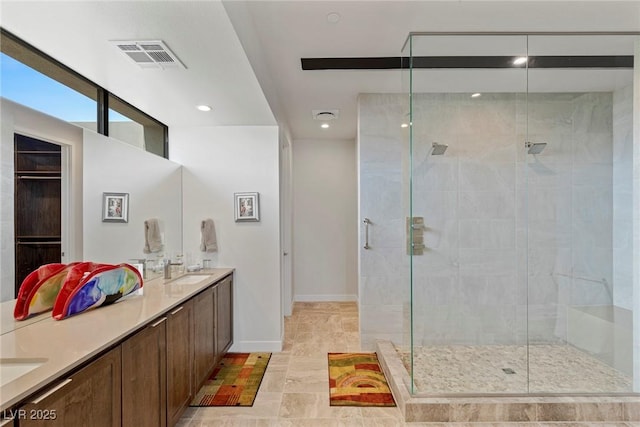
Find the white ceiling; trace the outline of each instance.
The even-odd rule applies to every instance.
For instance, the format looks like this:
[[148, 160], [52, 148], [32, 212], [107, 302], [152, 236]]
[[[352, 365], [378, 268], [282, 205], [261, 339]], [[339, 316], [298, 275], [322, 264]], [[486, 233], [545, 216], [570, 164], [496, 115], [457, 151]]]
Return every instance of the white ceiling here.
[[[410, 31], [640, 31], [640, 1], [504, 1], [500, 2], [464, 1], [245, 1], [236, 0], [164, 1], [20, 1], [0, 0], [0, 24], [11, 32], [170, 126], [247, 125], [272, 125], [277, 122], [289, 130], [293, 139], [355, 139], [357, 98], [359, 93], [403, 92], [403, 79], [399, 70], [355, 71], [301, 71], [300, 57], [319, 57], [400, 56], [403, 43]], [[186, 70], [141, 70], [108, 41], [125, 39], [162, 39], [186, 66]], [[629, 79], [630, 73], [590, 72], [579, 85], [575, 76], [540, 76], [541, 90], [580, 90], [585, 82], [597, 82], [595, 89], [614, 87]], [[458, 90], [501, 90], [500, 78], [483, 76], [471, 85], [468, 74], [439, 72], [424, 78], [425, 91], [455, 83]], [[321, 129], [310, 113], [315, 109], [340, 109], [340, 116], [329, 129]], [[196, 111], [195, 104], [212, 104], [214, 111], [207, 113]], [[327, 22], [327, 13], [338, 12], [342, 19], [336, 23]], [[591, 53], [596, 45], [591, 41], [581, 45]], [[630, 49], [628, 41], [624, 41], [622, 50]], [[438, 43], [426, 46], [425, 54]], [[575, 49], [575, 40], [567, 45]]]

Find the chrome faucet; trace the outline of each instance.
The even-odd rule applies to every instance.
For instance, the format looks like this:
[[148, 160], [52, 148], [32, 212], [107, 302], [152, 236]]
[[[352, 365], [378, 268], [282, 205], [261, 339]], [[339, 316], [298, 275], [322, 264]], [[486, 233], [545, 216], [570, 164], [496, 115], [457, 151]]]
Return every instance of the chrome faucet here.
[[182, 263], [172, 263], [169, 259], [165, 259], [164, 262], [164, 279], [171, 279], [171, 266], [178, 265], [182, 265]]

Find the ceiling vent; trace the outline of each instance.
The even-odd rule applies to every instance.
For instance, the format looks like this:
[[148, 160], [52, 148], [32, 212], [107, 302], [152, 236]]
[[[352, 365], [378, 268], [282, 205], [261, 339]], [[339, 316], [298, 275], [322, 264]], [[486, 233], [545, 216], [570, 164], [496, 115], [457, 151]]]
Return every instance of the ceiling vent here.
[[124, 41], [111, 41], [118, 49], [142, 68], [154, 68], [158, 69], [179, 68], [186, 68], [172, 51], [171, 52], [164, 42], [159, 40], [135, 41], [126, 40]]
[[339, 110], [337, 109], [324, 109], [320, 110], [312, 110], [312, 115], [314, 119], [314, 120], [327, 121], [338, 119], [339, 115]]

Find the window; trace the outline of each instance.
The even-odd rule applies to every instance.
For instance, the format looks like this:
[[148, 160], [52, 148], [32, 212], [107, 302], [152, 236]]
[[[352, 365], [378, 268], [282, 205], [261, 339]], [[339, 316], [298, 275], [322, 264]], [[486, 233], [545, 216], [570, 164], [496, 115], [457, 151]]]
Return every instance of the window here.
[[167, 126], [156, 120], [50, 57], [2, 29], [0, 33], [0, 96], [55, 117], [120, 140], [162, 157], [168, 158]]
[[108, 122], [109, 136], [139, 147], [147, 151], [161, 156], [166, 157], [165, 130], [166, 126], [138, 110], [109, 93], [108, 100], [109, 111], [108, 118]]

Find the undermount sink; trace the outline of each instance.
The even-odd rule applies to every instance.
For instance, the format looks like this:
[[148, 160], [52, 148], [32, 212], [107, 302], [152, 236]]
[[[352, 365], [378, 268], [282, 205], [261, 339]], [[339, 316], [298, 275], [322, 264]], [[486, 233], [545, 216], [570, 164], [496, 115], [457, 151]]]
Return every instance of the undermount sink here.
[[211, 278], [213, 276], [209, 275], [193, 274], [189, 274], [176, 279], [170, 282], [172, 284], [184, 285], [187, 284], [193, 284], [198, 283]]
[[48, 359], [31, 359], [9, 358], [0, 359], [0, 385], [6, 384], [18, 378], [39, 367], [45, 363]]

